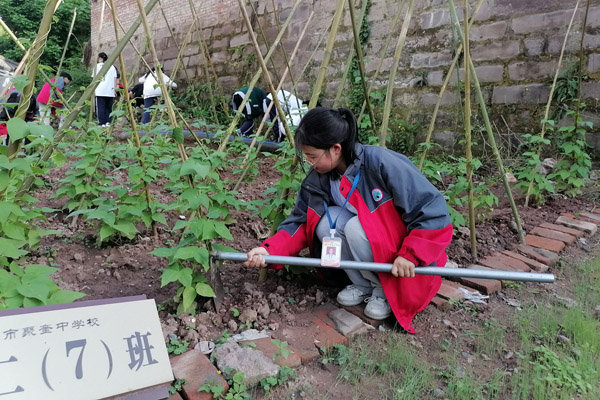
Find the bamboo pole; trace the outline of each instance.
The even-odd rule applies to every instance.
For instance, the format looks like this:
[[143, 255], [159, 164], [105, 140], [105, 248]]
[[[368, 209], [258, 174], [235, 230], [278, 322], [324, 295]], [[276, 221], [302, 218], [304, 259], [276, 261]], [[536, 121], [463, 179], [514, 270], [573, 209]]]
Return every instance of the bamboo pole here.
[[[139, 16], [127, 32], [121, 41], [116, 46], [114, 50], [108, 58], [107, 62], [103, 66], [98, 75], [92, 79], [92, 81], [81, 96], [76, 104], [71, 111], [65, 118], [63, 125], [65, 127], [69, 127], [77, 117], [86, 102], [93, 94], [100, 80], [99, 77], [104, 75], [116, 60], [118, 54], [123, 50], [138, 28], [141, 23], [141, 19]], [[65, 135], [65, 130], [55, 137], [54, 141], [44, 152], [35, 166], [38, 166], [49, 159], [57, 145], [61, 142]], [[34, 180], [34, 176], [32, 175], [26, 178], [18, 190], [17, 196], [21, 195], [29, 189]], [[146, 13], [150, 12], [158, 0], [148, 0], [146, 7]]]
[[[270, 59], [287, 28], [297, 8], [302, 1], [303, 0], [297, 0], [288, 16], [288, 17], [281, 30], [277, 36], [267, 54], [263, 59], [267, 61]], [[228, 128], [222, 141], [217, 151], [224, 151], [231, 135], [236, 128], [240, 117], [240, 113], [235, 113], [234, 117]], [[258, 81], [262, 73], [262, 68], [260, 68], [255, 74], [248, 86], [248, 92], [250, 93]], [[240, 105], [240, 109], [243, 109], [249, 97], [250, 96], [246, 96]]]
[[[146, 176], [147, 170], [142, 149], [142, 147], [138, 131], [133, 108], [129, 94], [129, 86], [127, 80], [127, 76], [123, 54], [120, 51], [119, 56], [119, 62], [124, 89], [124, 96], [127, 110], [130, 119], [134, 140], [137, 150], [138, 161], [143, 171], [144, 176]], [[114, 0], [109, 0], [113, 21], [115, 37], [115, 41], [119, 43], [119, 35], [116, 21], [117, 17], [114, 4]], [[151, 211], [152, 198], [148, 182], [146, 180], [142, 180], [145, 194], [147, 210]], [[156, 221], [152, 221], [152, 230], [155, 238], [157, 238], [158, 233], [155, 222]]]
[[393, 91], [395, 84], [395, 78], [399, 62], [401, 57], [407, 34], [414, 6], [414, 0], [410, 0], [408, 4], [408, 9], [404, 19], [399, 37], [397, 42], [392, 66], [390, 71], [384, 106], [382, 122], [379, 137], [379, 145], [385, 148], [386, 144], [387, 132], [391, 108], [391, 104], [393, 96]]
[[[584, 45], [585, 31], [587, 24], [588, 17], [590, 5], [590, 0], [587, 0], [585, 12], [581, 30], [581, 36], [579, 52], [578, 80], [577, 91], [578, 98], [581, 94], [581, 83], [583, 70], [584, 56]], [[582, 107], [581, 106], [581, 102], [577, 101], [576, 113], [574, 122], [576, 127], [578, 123]]]
[[61, 58], [56, 73], [57, 76], [60, 76], [60, 73], [61, 69], [66, 53], [68, 46], [73, 30], [77, 15], [77, 8], [75, 8], [73, 14], [72, 20], [70, 26], [68, 35], [66, 39]]
[[[555, 74], [549, 95], [545, 110], [544, 117], [542, 121], [542, 127], [540, 135], [540, 139], [544, 138], [548, 118], [557, 80], [560, 73], [561, 66], [570, 31], [579, 7], [580, 0], [578, 0], [573, 11], [573, 13], [567, 29], [561, 50]], [[525, 206], [528, 207], [531, 193], [534, 181], [532, 179], [529, 184], [525, 199]], [[539, 159], [542, 148], [542, 143], [540, 142], [536, 153]]]
[[[469, 67], [480, 107], [481, 112], [488, 137], [488, 140], [493, 151], [500, 175], [505, 189], [517, 228], [519, 239], [524, 244], [524, 235], [521, 220], [512, 193], [510, 185], [507, 178], [502, 159], [497, 147], [496, 142], [487, 111], [486, 105], [473, 62], [470, 59]], [[464, 48], [464, 43], [465, 39], [459, 24], [455, 6], [453, 0], [448, 0], [453, 25], [458, 27], [457, 31]]]
[[[48, 0], [40, 24], [36, 38], [31, 47], [30, 58], [27, 63], [26, 69], [26, 73], [29, 83], [24, 87], [20, 102], [15, 113], [14, 118], [24, 119], [30, 103], [30, 99], [33, 94], [36, 73], [38, 69], [39, 60], [44, 50], [48, 34], [50, 31], [54, 13], [58, 4], [58, 0]], [[21, 146], [22, 138], [15, 141], [11, 139], [8, 146], [7, 153], [8, 160], [11, 160], [15, 158]]]
[[[235, 191], [238, 189], [246, 174], [252, 164], [252, 160], [249, 159], [257, 142], [260, 142], [260, 134], [275, 102], [271, 102], [268, 107], [258, 128], [256, 137], [252, 140], [245, 157], [241, 164], [244, 168], [233, 189]], [[294, 60], [295, 57], [309, 25], [314, 15], [314, 11], [312, 11], [298, 39], [295, 47], [290, 57], [290, 62]], [[277, 88], [277, 93], [281, 89], [290, 69], [289, 63], [288, 66], [282, 75], [281, 80]], [[265, 133], [265, 138], [266, 138], [270, 130], [270, 127]], [[255, 147], [257, 150], [261, 147], [259, 145]]]
[[293, 135], [288, 125], [286, 116], [277, 95], [277, 91], [274, 86], [268, 69], [265, 60], [260, 51], [260, 47], [257, 41], [256, 36], [246, 9], [242, 1], [243, 0], [238, 0], [238, 4], [240, 8], [253, 44], [264, 76], [267, 82], [268, 87], [273, 97], [272, 102], [275, 103], [279, 119], [282, 124], [289, 142], [293, 148], [294, 144]]
[[[288, 60], [288, 56], [283, 45], [280, 43], [280, 48], [283, 55], [286, 66], [289, 70], [289, 75], [292, 86], [291, 94], [292, 93], [295, 95], [298, 100], [299, 98], [296, 89], [297, 83], [294, 78], [294, 75], [292, 71], [290, 63], [291, 61], [291, 56]], [[272, 0], [273, 9], [276, 25], [279, 32], [281, 29], [281, 25], [279, 19], [279, 14], [276, 7], [275, 0]], [[268, 47], [268, 45], [265, 40], [266, 47]], [[300, 108], [301, 104], [298, 104], [298, 108]], [[312, 10], [311, 15], [313, 14], [314, 10]], [[299, 43], [302, 39], [298, 39]], [[284, 80], [283, 76], [281, 79]], [[249, 3], [252, 5], [252, 2]]]
[[[374, 86], [376, 80], [381, 70], [384, 61], [386, 57], [387, 51], [391, 42], [392, 35], [388, 35], [386, 39], [385, 43], [381, 51], [379, 61], [377, 67], [369, 85], [368, 92], [370, 93]], [[399, 4], [398, 12], [395, 17], [390, 32], [395, 32], [401, 16], [402, 16], [401, 11], [404, 7], [406, 0], [402, 0]], [[366, 103], [364, 100], [357, 120], [360, 123], [366, 107]]]
[[[280, 81], [281, 79], [278, 73], [278, 69], [275, 65], [272, 57], [269, 61], [272, 68], [270, 73], [272, 73], [276, 81]], [[264, 32], [260, 23], [256, 23], [258, 28], [258, 32], [260, 35], [267, 49], [268, 49], [269, 44], [264, 34]], [[257, 16], [256, 10], [252, 1], [246, 3], [251, 7], [253, 15]], [[278, 46], [284, 55], [286, 54], [285, 50], [280, 42]], [[274, 10], [275, 19], [277, 20], [276, 10]]]
[[[463, 49], [462, 42], [458, 47], [452, 62], [442, 84], [435, 107], [433, 112], [425, 139], [423, 143], [426, 144], [430, 142], [439, 110], [441, 105], [442, 99], [450, 79]], [[472, 14], [469, 24], [469, 29], [473, 24], [476, 16], [483, 3], [483, 0], [479, 0]], [[423, 166], [428, 149], [425, 147], [421, 154], [418, 167], [421, 170]]]
[[466, 170], [468, 190], [469, 228], [470, 232], [471, 254], [474, 262], [477, 260], [477, 248], [475, 216], [473, 182], [473, 162], [472, 149], [471, 126], [471, 81], [469, 65], [470, 61], [470, 42], [469, 35], [468, 0], [464, 0], [464, 35], [465, 39], [464, 46], [464, 87], [465, 95], [464, 118], [465, 131], [466, 161]]
[[345, 0], [338, 0], [329, 35], [325, 51], [324, 58], [320, 67], [309, 104], [309, 110], [315, 107], [319, 98], [325, 78], [327, 67], [328, 67], [338, 30], [343, 14]]
[[[360, 18], [359, 25], [358, 27], [355, 18], [354, 8], [352, 0], [348, 0], [348, 4], [350, 12], [351, 22], [353, 27], [354, 45], [358, 60], [359, 72], [360, 72], [362, 89], [365, 97], [364, 99], [370, 119], [371, 123], [373, 129], [375, 129], [375, 120], [370, 100], [366, 82], [367, 78], [365, 71], [362, 47], [360, 42], [359, 31], [364, 15]], [[366, 1], [362, 1], [366, 4]]]

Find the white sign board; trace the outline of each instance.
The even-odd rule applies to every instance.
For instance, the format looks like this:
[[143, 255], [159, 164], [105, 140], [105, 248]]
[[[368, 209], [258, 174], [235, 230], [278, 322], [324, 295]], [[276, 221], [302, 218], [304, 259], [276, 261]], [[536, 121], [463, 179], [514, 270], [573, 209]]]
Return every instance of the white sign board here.
[[70, 308], [49, 310], [45, 307], [21, 310], [27, 313], [4, 316], [0, 312], [0, 400], [28, 400], [32, 399], [59, 400], [70, 399], [95, 400], [171, 381], [173, 376], [154, 300], [139, 300], [97, 305], [103, 301], [87, 302], [96, 304], [82, 307], [75, 303]]

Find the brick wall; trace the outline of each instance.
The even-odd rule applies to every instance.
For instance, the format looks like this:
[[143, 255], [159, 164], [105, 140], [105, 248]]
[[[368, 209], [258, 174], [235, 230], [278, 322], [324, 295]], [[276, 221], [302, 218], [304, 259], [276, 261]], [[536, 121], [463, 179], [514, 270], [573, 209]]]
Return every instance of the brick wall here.
[[[538, 131], [564, 37], [576, 0], [484, 0], [471, 31], [471, 52], [495, 129], [500, 134], [501, 144], [517, 140], [520, 134]], [[427, 126], [442, 83], [452, 59], [456, 41], [449, 27], [450, 17], [446, 0], [418, 0], [416, 4], [411, 25], [396, 78], [394, 94], [395, 117]], [[245, 84], [259, 67], [250, 54], [254, 53], [236, 0], [193, 0], [220, 84], [230, 90]], [[297, 10], [283, 41], [284, 48], [291, 52], [311, 11], [316, 12], [293, 66], [293, 76], [300, 81], [298, 91], [300, 96], [308, 96], [323, 57], [327, 33], [336, 7], [336, 0], [304, 0]], [[173, 67], [178, 53], [173, 36], [180, 46], [192, 22], [189, 0], [163, 0], [164, 12], [172, 31], [171, 35], [159, 6], [150, 13], [149, 20], [160, 59], [168, 74]], [[366, 68], [368, 75], [375, 72], [385, 40], [392, 37], [378, 82], [378, 88], [385, 88], [392, 63], [395, 43], [400, 27], [392, 32], [392, 21], [399, 11], [399, 0], [373, 0], [368, 19], [372, 32], [365, 50]], [[582, 95], [588, 107], [587, 118], [600, 127], [600, 0], [592, 0], [584, 40], [584, 66], [589, 79], [583, 82]], [[462, 123], [457, 80], [465, 73], [461, 70], [453, 75], [443, 101], [434, 136], [446, 149], [452, 150]], [[349, 16], [346, 12], [332, 56], [324, 92], [325, 104], [335, 97], [352, 39]], [[295, 0], [254, 0], [256, 15], [252, 16], [255, 29], [261, 26], [268, 41], [272, 42], [278, 32], [276, 17], [282, 25], [290, 12]], [[198, 80], [204, 80], [204, 59], [200, 52], [198, 31], [194, 29], [191, 43], [185, 48], [183, 60], [185, 68], [175, 78], [181, 81], [186, 75]], [[580, 9], [576, 16], [574, 26], [567, 40], [567, 52], [562, 67], [577, 62], [584, 10]], [[136, 0], [117, 0], [118, 16], [126, 30], [138, 15]], [[112, 16], [106, 7], [99, 48], [109, 53], [115, 44]], [[96, 47], [100, 26], [101, 0], [92, 0], [92, 40]], [[129, 45], [125, 51], [128, 67], [136, 64], [137, 54]], [[284, 57], [277, 52], [273, 58], [278, 75], [285, 69]], [[145, 35], [141, 27], [134, 39], [138, 48], [143, 49]], [[600, 151], [600, 133], [589, 136], [589, 142]], [[303, 77], [298, 76], [315, 49], [314, 56]], [[414, 86], [414, 82], [425, 82], [424, 86]], [[462, 9], [458, 9], [459, 16], [462, 20]]]

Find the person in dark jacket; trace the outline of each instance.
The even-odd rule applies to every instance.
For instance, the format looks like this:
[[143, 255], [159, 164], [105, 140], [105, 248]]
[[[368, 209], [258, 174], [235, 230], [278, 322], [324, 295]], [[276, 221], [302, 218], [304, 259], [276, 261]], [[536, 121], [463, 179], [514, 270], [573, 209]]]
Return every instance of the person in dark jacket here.
[[[246, 86], [236, 91], [232, 97], [232, 106], [234, 111], [240, 111], [244, 115], [244, 119], [238, 130], [238, 135], [245, 137], [249, 137], [252, 132], [254, 125], [254, 119], [264, 115], [263, 107], [263, 103], [267, 96], [265, 92], [256, 86], [249, 94], [248, 91], [249, 87]], [[243, 101], [248, 95], [248, 99], [244, 108], [240, 110], [240, 107]]]
[[[359, 144], [355, 117], [350, 110], [323, 108], [311, 109], [302, 119], [295, 133], [295, 144], [311, 168], [301, 186], [295, 207], [289, 217], [279, 226], [276, 234], [248, 253], [245, 265], [251, 267], [266, 267], [263, 255], [295, 256], [307, 246], [313, 254], [320, 254], [321, 243], [330, 237], [332, 223], [334, 236], [341, 239], [341, 259], [394, 264], [391, 273], [375, 273], [368, 271], [346, 271], [352, 283], [338, 294], [337, 299], [340, 304], [348, 306], [367, 302], [364, 314], [373, 319], [383, 319], [393, 313], [401, 326], [410, 333], [415, 333], [412, 323], [414, 316], [425, 308], [440, 288], [442, 279], [438, 276], [415, 275], [415, 268], [421, 266], [445, 266], [447, 259], [445, 251], [452, 238], [452, 228], [446, 204], [442, 194], [430, 183], [407, 157], [387, 149]], [[282, 266], [270, 266], [276, 269]]]

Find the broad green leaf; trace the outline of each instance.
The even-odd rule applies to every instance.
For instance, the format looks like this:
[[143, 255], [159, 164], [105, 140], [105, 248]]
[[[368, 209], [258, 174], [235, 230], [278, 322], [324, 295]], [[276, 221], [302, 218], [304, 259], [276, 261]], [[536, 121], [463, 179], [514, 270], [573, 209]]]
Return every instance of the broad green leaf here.
[[65, 164], [68, 160], [65, 155], [61, 152], [55, 149], [51, 156], [51, 161], [58, 167], [59, 167]]
[[196, 292], [194, 288], [192, 287], [186, 287], [183, 292], [183, 307], [186, 311], [187, 310], [191, 307], [196, 297]]
[[20, 92], [23, 92], [24, 89], [30, 82], [27, 75], [18, 75], [11, 78], [11, 79], [15, 88], [16, 89]]
[[42, 137], [52, 142], [54, 138], [54, 131], [52, 127], [48, 125], [40, 123], [28, 123], [31, 135], [38, 137]]
[[174, 140], [179, 144], [183, 144], [184, 140], [183, 131], [181, 127], [179, 126], [173, 129], [172, 135]]
[[116, 230], [110, 226], [106, 225], [103, 225], [100, 229], [100, 233], [99, 231], [100, 236], [100, 240], [103, 241], [112, 235], [116, 232]]
[[191, 259], [195, 260], [199, 263], [203, 263], [200, 256], [201, 248], [194, 246], [188, 246], [186, 247], [182, 247], [177, 250], [174, 256], [174, 259], [187, 260], [191, 260]]
[[196, 178], [201, 178], [199, 179], [205, 178], [210, 171], [210, 165], [195, 159], [190, 158], [183, 162], [181, 169], [181, 175], [192, 175]]
[[166, 226], [168, 225], [165, 217], [164, 214], [158, 213], [156, 213], [152, 215], [152, 219], [157, 222]]
[[197, 283], [195, 289], [197, 294], [204, 297], [214, 297], [216, 296], [212, 288], [208, 284], [204, 283]]
[[22, 285], [17, 289], [20, 294], [26, 297], [31, 298], [35, 298], [39, 300], [44, 302], [48, 299], [50, 291], [54, 287], [53, 282], [49, 278], [41, 276], [32, 275], [25, 275], [21, 281]]
[[166, 248], [162, 247], [164, 248], [157, 248], [153, 250], [153, 251], [149, 253], [151, 254], [158, 257], [164, 257], [166, 258], [170, 257], [174, 254], [175, 250], [175, 249], [170, 248]]
[[214, 227], [217, 234], [221, 237], [229, 240], [233, 240], [233, 237], [230, 232], [228, 228], [221, 222], [215, 222]]
[[6, 171], [0, 171], [0, 191], [4, 191], [8, 186], [9, 182], [9, 173]]
[[190, 268], [185, 268], [180, 271], [179, 278], [179, 282], [185, 287], [191, 287], [193, 279], [192, 275], [193, 273], [192, 269]]
[[19, 118], [13, 118], [6, 122], [6, 126], [10, 137], [12, 141], [19, 140], [25, 138], [30, 133], [30, 129], [27, 123], [23, 120]]
[[24, 245], [24, 242], [11, 239], [3, 238], [0, 237], [0, 256], [2, 256], [14, 258], [18, 258], [28, 253], [27, 252], [19, 248]]
[[44, 265], [34, 264], [30, 264], [25, 267], [25, 271], [27, 275], [36, 276], [43, 276], [47, 277], [59, 270], [58, 269], [53, 267], [49, 267]]
[[130, 239], [134, 238], [138, 231], [134, 224], [131, 222], [120, 222], [113, 225], [111, 226], [114, 228], [125, 236]]
[[62, 304], [71, 303], [78, 299], [79, 299], [85, 296], [85, 294], [78, 292], [66, 290], [58, 290], [51, 294], [47, 302], [48, 305], [57, 304]]
[[178, 281], [178, 280], [180, 276], [180, 272], [181, 271], [170, 268], [166, 268], [163, 272], [161, 276], [161, 287], [163, 287], [172, 282]]

